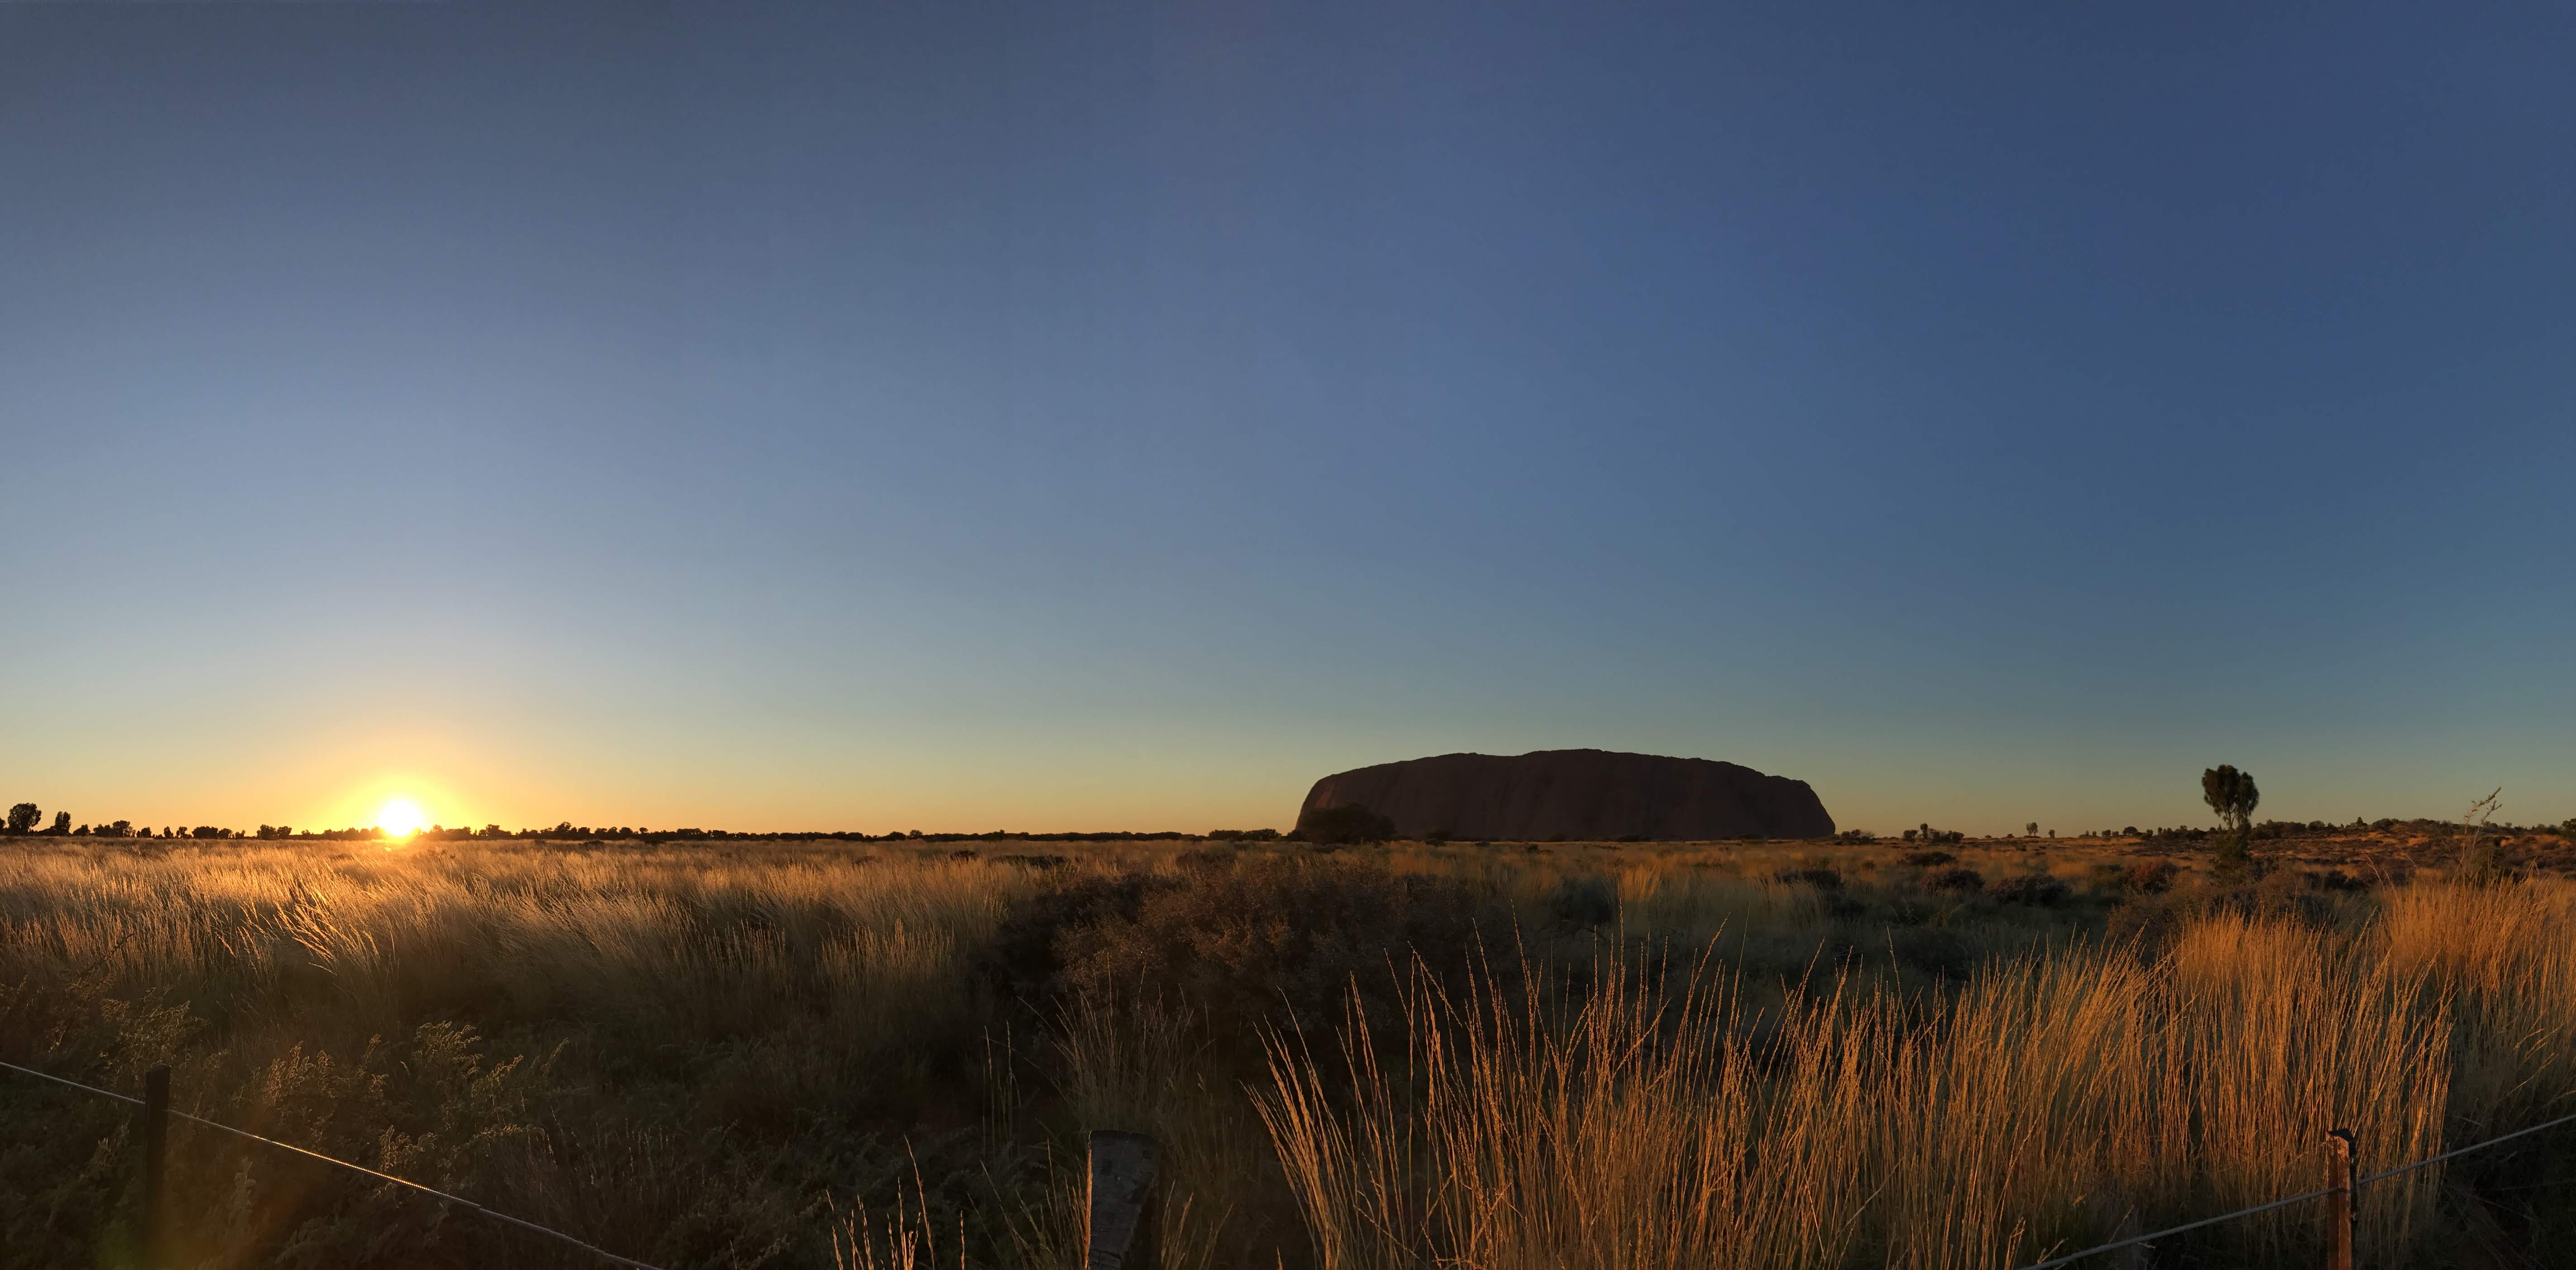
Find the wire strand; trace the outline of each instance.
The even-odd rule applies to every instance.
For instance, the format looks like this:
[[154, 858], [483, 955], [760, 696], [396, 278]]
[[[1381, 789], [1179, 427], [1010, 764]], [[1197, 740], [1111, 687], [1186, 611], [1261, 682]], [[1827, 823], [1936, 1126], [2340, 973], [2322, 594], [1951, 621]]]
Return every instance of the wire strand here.
[[2517, 1138], [2576, 1120], [2576, 1113], [2492, 1138], [2442, 1154], [2356, 1179], [2356, 1186], [2394, 1176]]
[[2020, 1270], [2046, 1270], [2102, 1253], [2152, 1241], [2183, 1232], [2319, 1197], [2329, 1193], [2332, 1188], [2325, 1188], [2146, 1234], [2090, 1248], [2026, 1266]]
[[[2339, 1188], [2324, 1188], [2319, 1190], [2148, 1234], [2090, 1248], [2019, 1268], [2023, 1270], [2046, 1270], [2101, 1253], [2116, 1250], [2205, 1226], [2323, 1196]], [[2377, 1173], [2355, 1178], [2351, 1185], [2357, 1190], [2361, 1185], [2395, 1176], [2576, 1120], [2576, 1115], [2570, 1115]]]
[[[460, 1196], [183, 1111], [172, 1109], [167, 1114], [259, 1143], [361, 1173], [459, 1205], [487, 1217], [557, 1239], [612, 1262], [641, 1270], [661, 1270], [656, 1266], [616, 1254], [575, 1237], [483, 1206]], [[2, 1061], [0, 1066], [79, 1090], [140, 1106], [143, 1100]]]
[[[502, 1213], [459, 1196], [176, 1109], [169, 1114], [256, 1142], [352, 1170], [462, 1206], [480, 1214], [569, 1243], [612, 1262], [642, 1270], [660, 1270], [652, 1265], [613, 1253], [572, 1236]], [[2337, 1188], [2324, 1188], [2079, 1251], [2024, 1266], [2019, 1270], [2048, 1270], [2093, 1256], [2324, 1196]], [[2393, 1168], [2357, 1178], [2351, 1183], [2355, 1188], [2575, 1121], [2576, 1113]], [[0, 1067], [136, 1106], [143, 1100], [2, 1061]]]
[[62, 1085], [136, 1105], [142, 1105], [141, 1099], [90, 1086], [36, 1070], [0, 1061], [0, 1066]]

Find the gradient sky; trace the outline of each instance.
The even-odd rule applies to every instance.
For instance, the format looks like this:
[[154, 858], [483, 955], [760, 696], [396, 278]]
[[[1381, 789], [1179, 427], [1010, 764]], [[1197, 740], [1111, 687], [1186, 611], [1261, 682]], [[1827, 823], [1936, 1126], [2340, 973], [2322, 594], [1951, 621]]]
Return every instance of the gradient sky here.
[[1844, 827], [2201, 824], [2200, 768], [2249, 767], [2281, 818], [2451, 814], [2496, 785], [2513, 822], [2576, 816], [2576, 17], [2568, 5], [2209, 5], [657, 4], [0, 4], [0, 794], [92, 822], [350, 825], [401, 791], [442, 821], [924, 830], [1284, 827], [1318, 775], [1423, 754], [1589, 746], [1721, 758], [1811, 781]]

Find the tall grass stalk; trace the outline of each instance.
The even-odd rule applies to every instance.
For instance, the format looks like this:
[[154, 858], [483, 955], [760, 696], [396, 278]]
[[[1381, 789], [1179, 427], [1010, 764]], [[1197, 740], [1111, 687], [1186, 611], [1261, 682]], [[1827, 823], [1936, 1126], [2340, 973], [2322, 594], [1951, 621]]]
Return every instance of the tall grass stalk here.
[[[1833, 982], [1757, 1014], [1708, 962], [1665, 970], [1659, 950], [1618, 942], [1578, 973], [1522, 961], [1453, 1001], [1417, 979], [1401, 1019], [1354, 1018], [1322, 1055], [1301, 1035], [1280, 1038], [1260, 1104], [1324, 1270], [1754, 1267], [1896, 1266], [1916, 1270], [1982, 1270], [2315, 1187], [2322, 1130], [2348, 1126], [2386, 1162], [2440, 1151], [2451, 1083], [2452, 995], [2417, 965], [2283, 923], [2213, 915], [2152, 957], [2132, 946], [2086, 943], [2000, 964], [1950, 994]], [[2374, 1257], [2397, 1258], [2410, 1248], [2441, 1182], [2435, 1169], [2374, 1187], [2362, 1239]], [[2201, 1242], [2270, 1262], [2287, 1254], [2312, 1215], [2281, 1213], [2254, 1218]]]

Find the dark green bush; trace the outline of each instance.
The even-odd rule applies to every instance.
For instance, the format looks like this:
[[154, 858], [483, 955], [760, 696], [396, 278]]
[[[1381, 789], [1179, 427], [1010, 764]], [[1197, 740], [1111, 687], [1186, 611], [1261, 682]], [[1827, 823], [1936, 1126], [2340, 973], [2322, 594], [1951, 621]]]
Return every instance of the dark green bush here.
[[1781, 883], [1809, 885], [1823, 891], [1836, 892], [1842, 890], [1843, 880], [1838, 871], [1824, 867], [1809, 867], [1803, 868], [1778, 870], [1774, 875], [1774, 880]]
[[1986, 888], [1986, 895], [1999, 902], [2046, 907], [2054, 907], [2064, 903], [2070, 896], [2070, 889], [2063, 881], [2050, 875], [2033, 873], [2017, 875], [2003, 879]]
[[1956, 931], [1942, 927], [1898, 926], [1888, 930], [1887, 939], [1898, 964], [1908, 970], [1952, 979], [1965, 978], [1981, 961], [1979, 949], [1969, 938]]
[[1547, 902], [1550, 913], [1558, 922], [1577, 927], [1596, 927], [1610, 923], [1617, 918], [1618, 902], [1616, 886], [1609, 878], [1597, 876], [1563, 878], [1550, 892]]
[[1008, 914], [989, 943], [970, 959], [975, 977], [1007, 996], [1026, 997], [1056, 986], [1066, 967], [1058, 946], [1071, 932], [1115, 921], [1134, 921], [1148, 895], [1180, 885], [1179, 881], [1137, 872], [1111, 877], [1085, 877], [1021, 903]]
[[2149, 895], [2163, 893], [2170, 890], [2181, 873], [2179, 867], [2170, 861], [2159, 860], [2139, 863], [2129, 867], [2122, 881], [2123, 889], [2135, 894]]
[[1926, 890], [1970, 894], [1980, 891], [1984, 888], [1984, 879], [1975, 869], [1964, 867], [1954, 867], [1941, 870], [1925, 878], [1923, 884]]
[[1006, 969], [1001, 982], [1041, 982], [1050, 991], [1106, 999], [1140, 992], [1168, 997], [1208, 1021], [1213, 1035], [1244, 1035], [1248, 1024], [1287, 1017], [1332, 1020], [1353, 988], [1382, 1005], [1415, 956], [1444, 983], [1462, 984], [1482, 931], [1508, 932], [1509, 914], [1482, 905], [1454, 879], [1394, 873], [1373, 865], [1272, 857], [1246, 860], [1231, 869], [1194, 869], [1179, 878], [1090, 879], [1034, 902], [1006, 922], [990, 963]]
[[1320, 844], [1340, 845], [1386, 842], [1397, 834], [1393, 820], [1361, 805], [1350, 804], [1316, 810], [1302, 815], [1296, 829], [1304, 840]]

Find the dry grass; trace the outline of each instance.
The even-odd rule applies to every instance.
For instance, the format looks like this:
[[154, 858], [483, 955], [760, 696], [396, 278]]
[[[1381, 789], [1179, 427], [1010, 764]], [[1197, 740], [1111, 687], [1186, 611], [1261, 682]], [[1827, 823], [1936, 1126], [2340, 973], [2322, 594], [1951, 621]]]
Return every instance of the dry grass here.
[[[1890, 848], [1795, 845], [1448, 847], [1182, 857], [1191, 844], [1118, 844], [1048, 869], [929, 848], [828, 843], [568, 850], [516, 844], [211, 844], [158, 851], [12, 843], [0, 855], [0, 1058], [123, 1089], [168, 1060], [182, 1107], [461, 1192], [666, 1266], [1076, 1265], [1080, 1132], [1110, 1125], [1155, 1133], [1175, 1181], [1160, 1226], [1167, 1264], [1356, 1267], [1998, 1266], [2314, 1186], [2322, 1128], [2353, 1127], [2373, 1168], [2567, 1112], [2576, 1083], [2576, 885], [2222, 896], [2186, 874], [2176, 895], [2137, 901], [2078, 843], [1952, 848], [1987, 880], [2051, 873], [2073, 896], [2044, 906], [1934, 890]], [[192, 1266], [586, 1265], [585, 1261], [383, 1188], [183, 1131], [170, 1180]], [[0, 1265], [121, 1260], [128, 1149], [122, 1111], [11, 1079], [0, 1102]], [[2576, 1236], [2466, 1162], [2375, 1188], [2364, 1236], [2376, 1264], [2472, 1263]], [[1139, 873], [1163, 880], [1047, 944], [1074, 962], [995, 978], [1008, 923], [1088, 880]], [[2296, 1264], [2314, 1216], [2290, 1210], [2171, 1246], [2207, 1265]], [[2563, 1185], [2571, 1153], [2551, 1135], [2516, 1157], [2517, 1184]], [[1405, 976], [1407, 931], [1450, 945], [1483, 931], [1486, 963], [1443, 945]], [[1338, 1017], [1318, 984], [1366, 987]], [[2107, 933], [2117, 903], [2156, 918]], [[1822, 868], [1838, 886], [1774, 876]]]
[[[2385, 1161], [2437, 1152], [2452, 1086], [2450, 1001], [2410, 962], [2300, 929], [2221, 916], [2195, 926], [2161, 956], [2094, 943], [2000, 964], [1948, 1000], [1836, 985], [1797, 993], [1776, 1013], [1748, 1018], [1720, 968], [1704, 965], [1653, 988], [1635, 953], [1613, 953], [1571, 1004], [1543, 967], [1515, 966], [1516, 991], [1489, 984], [1461, 1002], [1423, 990], [1399, 1024], [1405, 1066], [1388, 1069], [1355, 1027], [1327, 1062], [1297, 1043], [1282, 1044], [1264, 1109], [1328, 1270], [1448, 1265], [1514, 1270], [1551, 1266], [1997, 1267], [2106, 1238], [2126, 1220], [2154, 1227], [2313, 1188], [2322, 1127], [2348, 1126]], [[2440, 1182], [2429, 1169], [2376, 1189], [2365, 1244], [2385, 1264], [2403, 1258]], [[2309, 1218], [2292, 1213], [2253, 1220], [2211, 1243], [2275, 1265]], [[2529, 988], [2554, 959], [2527, 953], [2508, 981]]]

